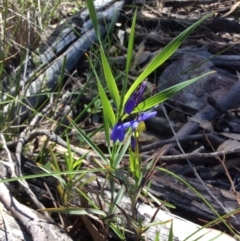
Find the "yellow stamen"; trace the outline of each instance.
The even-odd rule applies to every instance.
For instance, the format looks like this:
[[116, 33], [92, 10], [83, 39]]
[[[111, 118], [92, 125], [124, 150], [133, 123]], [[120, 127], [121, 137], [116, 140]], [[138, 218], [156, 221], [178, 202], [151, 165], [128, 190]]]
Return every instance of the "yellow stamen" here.
[[139, 132], [139, 134], [147, 129], [146, 128], [146, 127], [144, 122], [142, 122], [144, 121], [140, 122], [137, 128], [137, 132]]

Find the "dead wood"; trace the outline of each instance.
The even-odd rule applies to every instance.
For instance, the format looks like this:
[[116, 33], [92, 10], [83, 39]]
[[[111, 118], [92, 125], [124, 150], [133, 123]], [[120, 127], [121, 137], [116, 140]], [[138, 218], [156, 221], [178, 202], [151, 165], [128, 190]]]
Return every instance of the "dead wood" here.
[[[199, 219], [212, 220], [218, 218], [209, 207], [205, 204], [204, 204], [202, 199], [198, 196], [190, 189], [185, 185], [179, 181], [172, 178], [172, 176], [163, 173], [163, 172], [159, 172], [153, 177], [150, 189], [151, 193], [152, 193], [162, 199], [163, 197], [166, 201], [171, 203], [182, 209], [183, 211], [188, 212], [190, 216], [195, 214]], [[236, 210], [239, 206], [235, 196], [232, 192], [209, 186], [210, 190], [213, 194], [229, 212]], [[185, 177], [181, 177], [196, 189], [212, 206], [220, 215], [224, 215], [225, 213], [222, 209], [211, 197], [206, 191], [203, 187], [201, 183], [195, 179]], [[240, 223], [240, 214], [236, 213], [233, 217], [228, 217], [228, 222], [239, 231]], [[239, 191], [237, 195], [240, 195]]]
[[[237, 104], [240, 100], [240, 94], [239, 96], [240, 88], [240, 81], [239, 81], [231, 87], [224, 95], [221, 99], [217, 100], [218, 105], [225, 109], [229, 109], [233, 106], [237, 105]], [[218, 111], [211, 106], [210, 105], [206, 105], [203, 109], [198, 112], [194, 117], [198, 119], [202, 119], [210, 121], [214, 119], [218, 114], [219, 116], [219, 111]], [[181, 137], [180, 138], [193, 133], [199, 128], [199, 124], [195, 122], [191, 121], [188, 121], [177, 133], [177, 137]], [[168, 144], [170, 145], [166, 145], [159, 150], [159, 153], [163, 153], [162, 152], [166, 154], [169, 150], [175, 146], [175, 144]]]
[[[36, 56], [32, 56], [24, 63], [27, 67], [27, 77], [21, 73], [21, 68], [17, 68], [13, 78], [20, 74], [22, 79], [22, 86], [28, 86], [21, 91], [27, 94], [22, 98], [24, 103], [36, 109], [48, 96], [41, 94], [47, 92], [47, 95], [56, 88], [62, 68], [66, 64], [65, 77], [69, 77], [77, 64], [82, 65], [81, 57], [98, 40], [92, 26], [87, 11], [83, 10], [58, 27], [46, 42], [39, 48], [39, 52]], [[178, 50], [167, 63], [157, 70], [161, 72], [171, 62], [189, 52], [196, 52], [202, 55], [203, 59], [211, 58], [221, 50], [231, 46], [232, 48], [225, 52], [226, 56], [216, 56], [210, 61], [219, 68], [227, 68], [227, 70], [216, 69], [218, 73], [217, 77], [223, 76], [232, 81], [236, 81], [237, 77], [234, 71], [239, 69], [239, 40], [240, 26], [238, 21], [216, 17], [207, 21], [183, 44], [184, 48]], [[194, 8], [200, 4], [214, 3], [219, 4], [225, 1], [206, 1], [202, 0], [196, 1], [170, 1], [164, 1], [164, 9], [151, 8], [158, 5], [156, 1], [146, 1], [150, 8], [143, 8], [138, 16], [138, 25], [136, 29], [136, 44], [144, 40], [145, 45], [144, 58], [138, 62], [134, 60], [137, 64], [131, 74], [130, 78], [134, 79], [156, 54], [179, 33], [199, 18], [201, 14], [188, 18], [178, 13], [164, 12], [169, 5], [174, 10], [176, 4], [183, 6], [194, 6]], [[207, 220], [211, 220], [216, 217], [202, 202], [202, 200], [172, 178], [162, 174], [152, 180], [151, 192], [181, 208]], [[24, 145], [29, 141], [35, 139], [41, 135], [46, 135], [54, 143], [67, 147], [66, 142], [61, 139], [50, 130], [41, 130], [30, 130], [31, 134], [10, 143], [11, 148], [15, 151], [16, 144], [21, 142], [21, 149], [17, 149], [21, 168], [24, 175], [28, 174], [36, 169], [36, 173], [40, 171], [36, 166], [26, 161], [21, 157]], [[30, 220], [31, 226], [29, 226], [29, 217], [21, 216], [14, 208], [9, 206], [9, 200], [3, 200], [5, 205], [25, 226], [20, 227], [25, 231], [36, 232], [41, 235], [44, 229], [44, 235], [48, 234], [48, 220], [37, 213], [23, 206], [19, 206], [34, 218]], [[129, 1], [110, 1], [97, 9], [99, 19], [101, 36], [106, 33], [114, 16], [120, 12], [125, 4], [129, 4]], [[54, 194], [56, 187], [55, 179], [42, 179], [28, 181], [31, 188], [42, 203], [47, 203], [48, 192], [44, 188], [44, 181], [48, 183], [49, 190]], [[226, 110], [235, 105], [239, 100], [240, 85], [239, 81], [220, 98], [216, 98], [219, 105]], [[232, 193], [216, 188], [210, 190], [230, 212], [238, 207]], [[185, 137], [199, 129], [199, 123], [191, 121], [185, 124], [173, 121], [172, 125], [179, 130], [177, 136], [184, 141]], [[207, 105], [194, 115], [195, 119], [212, 120], [221, 113], [217, 109]], [[144, 217], [144, 221], [147, 225], [158, 209], [139, 202], [139, 215]], [[22, 123], [29, 118], [31, 111], [25, 106], [17, 107], [18, 112], [13, 114], [13, 123]], [[162, 225], [148, 230], [146, 234], [148, 240], [154, 240], [157, 231], [160, 231], [162, 240], [169, 234], [169, 226]], [[226, 213], [211, 198], [196, 180], [186, 178], [192, 185], [196, 187], [209, 202], [213, 203], [214, 208], [222, 214]], [[192, 227], [192, 224], [173, 215], [160, 211], [157, 219], [163, 221], [174, 219], [183, 221], [176, 224], [178, 228], [188, 225]], [[159, 129], [154, 132], [163, 133], [170, 129], [166, 119], [159, 117], [157, 124]], [[175, 230], [175, 240], [183, 240], [187, 234], [180, 237], [185, 230]], [[229, 218], [231, 223], [234, 227], [239, 228], [239, 216]], [[86, 154], [89, 150], [71, 147], [73, 152], [81, 155]], [[58, 232], [67, 240], [68, 236], [57, 225], [52, 223]], [[111, 60], [120, 60], [122, 65], [125, 65], [125, 58], [120, 52], [118, 56]], [[218, 137], [216, 133], [212, 133], [212, 138], [219, 144], [226, 140]], [[124, 199], [121, 208], [129, 211], [129, 200]], [[14, 182], [5, 185], [15, 194], [16, 188]], [[176, 144], [174, 143], [161, 148], [166, 152]], [[183, 165], [182, 174], [191, 173], [187, 167]], [[133, 10], [125, 13], [127, 18], [131, 19]], [[195, 229], [187, 228], [189, 234], [200, 227], [194, 225]], [[5, 188], [6, 196], [14, 200], [14, 204], [18, 205]], [[193, 140], [204, 140], [202, 133], [200, 138], [195, 136]], [[102, 203], [109, 200], [107, 194], [102, 199]], [[20, 189], [18, 194], [24, 195], [24, 190]], [[227, 6], [223, 13], [229, 10], [231, 6]], [[176, 142], [175, 138], [166, 142]], [[144, 7], [142, 0], [137, 2]], [[6, 114], [9, 109], [8, 105], [5, 109]], [[52, 205], [52, 200], [48, 201], [48, 205]], [[45, 240], [50, 237], [42, 236]], [[197, 159], [198, 163], [204, 159]], [[9, 174], [6, 171], [4, 178]], [[236, 161], [231, 165], [237, 165]], [[60, 240], [58, 235], [54, 237]], [[10, 94], [15, 93], [13, 89]], [[208, 63], [211, 69], [212, 64]], [[129, 28], [129, 23], [125, 23]], [[78, 202], [73, 204], [80, 205]], [[34, 126], [38, 126], [38, 122]]]
[[[72, 240], [66, 233], [66, 232], [57, 225], [53, 221], [48, 219], [39, 213], [18, 202], [10, 193], [4, 183], [0, 183], [1, 192], [0, 197], [0, 201], [8, 211], [10, 211], [13, 216], [19, 221], [21, 225], [16, 224], [16, 221], [11, 220], [7, 212], [2, 213], [3, 222], [5, 223], [5, 227], [8, 227], [10, 223], [14, 229], [9, 230], [9, 228], [3, 229], [0, 234], [4, 238], [0, 240], [7, 240], [11, 237], [14, 237], [14, 240], [18, 240], [19, 236], [23, 236], [25, 240], [47, 241], [60, 240], [68, 241]], [[21, 233], [18, 231], [19, 227], [24, 227], [25, 231]], [[31, 239], [26, 233], [26, 230], [31, 235]]]

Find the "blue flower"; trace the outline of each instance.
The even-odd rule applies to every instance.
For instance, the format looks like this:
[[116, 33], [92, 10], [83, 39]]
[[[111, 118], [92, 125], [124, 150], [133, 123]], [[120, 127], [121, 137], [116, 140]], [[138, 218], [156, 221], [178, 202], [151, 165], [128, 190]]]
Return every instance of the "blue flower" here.
[[125, 105], [124, 112], [124, 113], [128, 114], [132, 114], [131, 113], [136, 106], [142, 101], [143, 94], [145, 90], [147, 83], [147, 81], [144, 81], [140, 87], [140, 88], [135, 91], [130, 97], [127, 101]]
[[118, 139], [121, 143], [124, 139], [125, 135], [125, 130], [129, 128], [132, 128], [132, 131], [135, 132], [141, 123], [150, 118], [156, 115], [158, 113], [155, 111], [150, 111], [146, 112], [143, 112], [134, 120], [123, 123], [121, 121], [116, 124], [113, 129], [110, 137], [113, 142], [116, 142]]
[[118, 122], [113, 128], [112, 132], [110, 137], [113, 142], [116, 142], [118, 140], [121, 142], [123, 142], [125, 135], [125, 129], [121, 128], [122, 124], [121, 122]]

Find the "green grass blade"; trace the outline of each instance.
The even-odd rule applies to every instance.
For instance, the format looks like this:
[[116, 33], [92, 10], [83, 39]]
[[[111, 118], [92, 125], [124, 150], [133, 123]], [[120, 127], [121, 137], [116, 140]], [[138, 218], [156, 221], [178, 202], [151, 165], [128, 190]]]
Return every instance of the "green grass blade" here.
[[187, 182], [183, 179], [174, 173], [166, 169], [162, 168], [156, 168], [160, 171], [168, 174], [175, 178], [179, 181], [183, 183], [185, 185], [199, 197], [210, 210], [220, 219], [229, 230], [230, 232], [234, 233], [232, 229], [228, 224], [218, 213], [206, 199], [193, 187]]
[[107, 118], [108, 122], [110, 127], [111, 127], [112, 129], [115, 124], [115, 116], [110, 102], [107, 97], [105, 92], [99, 80], [97, 80], [97, 82], [99, 93], [103, 107], [103, 109], [104, 117]]
[[123, 85], [122, 91], [121, 94], [120, 110], [120, 115], [122, 115], [123, 110], [122, 112], [123, 107], [125, 94], [127, 89], [128, 80], [128, 76], [131, 64], [133, 52], [134, 44], [135, 33], [136, 19], [137, 15], [137, 11], [135, 11], [132, 23], [131, 30], [128, 42], [127, 57], [126, 61], [125, 78]]
[[[136, 19], [137, 15], [137, 11], [135, 11], [132, 22], [131, 30], [128, 42], [127, 56], [126, 65], [126, 76], [128, 76], [129, 71], [132, 59], [134, 43], [135, 33]], [[126, 78], [127, 80], [127, 77]]]
[[[44, 177], [55, 176], [53, 175], [61, 176], [65, 174], [67, 175], [70, 174], [74, 174], [91, 173], [99, 172], [103, 172], [106, 170], [103, 168], [94, 168], [96, 169], [86, 170], [82, 170], [66, 171], [56, 172], [52, 172], [46, 169], [43, 170], [48, 172], [47, 173], [43, 173], [31, 175], [24, 176], [12, 178], [8, 178], [1, 180], [0, 179], [0, 183], [4, 183], [16, 181], [20, 180], [24, 180], [37, 178]], [[37, 165], [40, 165], [38, 162]]]
[[173, 241], [174, 240], [173, 231], [173, 222], [171, 222], [170, 231], [169, 232], [168, 241]]
[[142, 111], [147, 110], [163, 102], [168, 99], [172, 96], [188, 86], [198, 80], [207, 75], [215, 73], [215, 71], [211, 71], [195, 78], [183, 82], [168, 88], [165, 90], [153, 96], [152, 96], [143, 102], [142, 102], [137, 106], [133, 112], [134, 113], [138, 112], [140, 110]]
[[125, 96], [124, 105], [128, 99], [133, 92], [142, 81], [146, 79], [146, 77], [167, 60], [179, 47], [182, 43], [192, 32], [198, 26], [209, 17], [212, 16], [212, 13], [205, 16], [189, 27], [179, 35], [166, 46], [149, 64], [146, 68], [136, 80], [132, 85], [128, 91]]
[[116, 153], [119, 155], [115, 155], [116, 158], [114, 160], [114, 168], [119, 168], [119, 165], [127, 151], [129, 147], [130, 143], [130, 138], [128, 137], [129, 138], [125, 138], [125, 140], [123, 146], [119, 146], [119, 148]]
[[92, 140], [80, 129], [74, 121], [69, 118], [70, 123], [75, 127], [79, 134], [88, 144], [99, 156], [102, 160], [103, 162], [104, 160], [105, 165], [109, 165], [110, 162], [108, 160], [105, 156], [104, 154]]
[[[104, 117], [106, 118], [108, 123], [112, 129], [116, 122], [114, 113], [112, 107], [112, 106], [106, 94], [105, 90], [104, 90], [100, 81], [97, 73], [94, 67], [91, 59], [87, 56], [91, 67], [93, 71], [96, 78], [98, 87], [99, 93], [101, 100], [103, 108]], [[107, 139], [109, 139], [109, 135], [108, 135]], [[110, 134], [108, 133], [107, 133], [105, 134]], [[114, 82], [115, 84], [115, 79]], [[106, 132], [106, 127], [105, 130]]]
[[112, 99], [113, 99], [115, 106], [116, 106], [118, 110], [120, 106], [120, 97], [118, 88], [116, 84], [116, 82], [114, 78], [110, 67], [105, 54], [102, 46], [101, 45], [100, 50], [102, 63], [105, 79], [105, 80], [107, 84], [108, 89]]
[[115, 198], [113, 203], [110, 204], [112, 205], [110, 209], [110, 214], [114, 214], [117, 208], [117, 204], [118, 206], [121, 202], [124, 195], [126, 191], [126, 189], [124, 185], [123, 185], [118, 192]]
[[[220, 217], [222, 218], [217, 218], [214, 220], [209, 222], [203, 226], [199, 229], [192, 233], [182, 241], [186, 241], [190, 239], [192, 237], [203, 229], [206, 228], [212, 227], [219, 223], [221, 220], [222, 219], [228, 220], [231, 215], [234, 215], [239, 213], [240, 209], [239, 207], [238, 209], [236, 209], [222, 216]], [[236, 235], [234, 234], [236, 233], [231, 233], [232, 236]]]
[[104, 217], [107, 215], [103, 212], [103, 211], [91, 208], [87, 208], [69, 207], [63, 207], [59, 208], [54, 208], [38, 209], [41, 211], [46, 211], [56, 213], [61, 213], [75, 215], [86, 215], [91, 214], [100, 215]]
[[99, 34], [98, 20], [96, 11], [95, 7], [93, 3], [93, 0], [86, 0], [86, 1], [88, 8], [91, 20], [92, 20], [93, 27], [95, 31], [99, 41], [101, 44], [100, 32]]

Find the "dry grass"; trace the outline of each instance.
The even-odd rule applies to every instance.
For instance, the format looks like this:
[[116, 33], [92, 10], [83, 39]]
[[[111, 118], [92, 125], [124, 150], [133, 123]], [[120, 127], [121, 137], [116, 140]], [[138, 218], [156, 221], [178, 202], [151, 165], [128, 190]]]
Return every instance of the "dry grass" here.
[[23, 58], [28, 51], [33, 51], [38, 47], [40, 42], [44, 42], [52, 31], [60, 21], [78, 9], [80, 5], [76, 3], [71, 3], [60, 0], [57, 1], [53, 0], [46, 1], [34, 0], [30, 1], [20, 0], [3, 0], [5, 1], [0, 0], [0, 64], [3, 64], [4, 69], [10, 69], [14, 62], [15, 67], [20, 63], [19, 60]]

